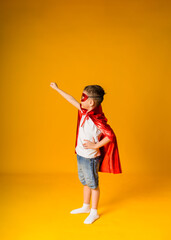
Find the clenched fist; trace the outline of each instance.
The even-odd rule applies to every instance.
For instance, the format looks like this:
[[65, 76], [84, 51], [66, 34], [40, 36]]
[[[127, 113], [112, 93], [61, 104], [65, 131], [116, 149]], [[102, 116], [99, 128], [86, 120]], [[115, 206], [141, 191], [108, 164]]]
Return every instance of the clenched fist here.
[[58, 87], [56, 83], [55, 82], [51, 82], [50, 86], [54, 89], [56, 89], [54, 90], [58, 89]]

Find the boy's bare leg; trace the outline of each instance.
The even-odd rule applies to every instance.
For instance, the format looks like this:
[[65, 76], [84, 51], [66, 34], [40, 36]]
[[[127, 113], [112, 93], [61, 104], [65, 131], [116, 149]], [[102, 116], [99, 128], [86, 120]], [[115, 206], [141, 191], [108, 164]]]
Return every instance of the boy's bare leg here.
[[86, 185], [84, 185], [83, 193], [84, 197], [84, 203], [89, 204], [90, 204], [91, 192], [91, 188], [90, 188]]
[[100, 190], [99, 186], [95, 189], [91, 189], [92, 193], [92, 207], [93, 209], [97, 209], [98, 208], [98, 204], [100, 195]]
[[86, 185], [84, 185], [83, 192], [84, 198], [84, 202], [82, 207], [77, 209], [72, 210], [70, 213], [74, 214], [83, 213], [89, 213], [90, 211], [90, 203], [91, 193], [91, 189]]
[[99, 186], [95, 189], [91, 189], [92, 193], [91, 191], [92, 195], [92, 206], [89, 216], [85, 219], [84, 223], [86, 224], [90, 224], [94, 222], [95, 220], [99, 218], [99, 216], [97, 212], [98, 202], [99, 202], [100, 190]]

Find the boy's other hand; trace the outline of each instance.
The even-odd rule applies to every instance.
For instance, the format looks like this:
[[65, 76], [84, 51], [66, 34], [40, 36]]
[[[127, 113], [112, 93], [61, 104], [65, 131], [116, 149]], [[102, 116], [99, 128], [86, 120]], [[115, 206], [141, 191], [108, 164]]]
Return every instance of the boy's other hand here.
[[50, 86], [54, 89], [56, 89], [54, 90], [58, 89], [58, 85], [54, 82], [51, 82]]
[[97, 145], [96, 145], [94, 137], [93, 136], [93, 141], [92, 142], [88, 140], [84, 139], [84, 141], [85, 141], [87, 142], [83, 144], [84, 148], [87, 149], [97, 149]]

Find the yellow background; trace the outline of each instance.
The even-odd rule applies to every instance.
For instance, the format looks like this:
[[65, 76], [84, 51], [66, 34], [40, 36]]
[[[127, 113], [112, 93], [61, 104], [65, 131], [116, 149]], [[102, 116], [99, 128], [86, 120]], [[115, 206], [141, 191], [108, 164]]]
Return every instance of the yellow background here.
[[[2, 176], [1, 186], [6, 183], [8, 187], [3, 189], [4, 199], [15, 199], [5, 189], [10, 189], [14, 180], [8, 181], [4, 174], [49, 174], [48, 176], [68, 176], [68, 180], [56, 195], [56, 201], [65, 195], [63, 191], [70, 191], [64, 206], [53, 205], [64, 209], [69, 201], [72, 203], [66, 211], [66, 215], [73, 207], [77, 207], [82, 200], [75, 197], [70, 201], [70, 194], [78, 194], [78, 191], [72, 193], [73, 187], [70, 177], [82, 189], [78, 182], [75, 149], [76, 126], [78, 110], [68, 102], [57, 92], [49, 86], [51, 82], [56, 82], [60, 88], [80, 101], [82, 91], [86, 85], [95, 84], [101, 85], [107, 93], [102, 104], [105, 115], [117, 138], [122, 170], [123, 174], [115, 175], [100, 173], [102, 186], [108, 195], [110, 204], [112, 197], [109, 193], [115, 192], [116, 196], [119, 192], [125, 191], [122, 196], [135, 196], [138, 188], [146, 190], [153, 195], [155, 187], [159, 187], [161, 182], [165, 184], [170, 179], [171, 155], [171, 111], [170, 76], [171, 2], [164, 0], [142, 0], [138, 1], [128, 0], [113, 1], [89, 0], [33, 1], [3, 0], [0, 7], [1, 23], [1, 91], [0, 97], [1, 109], [1, 153], [0, 170]], [[124, 224], [123, 219], [118, 223], [116, 235], [118, 239], [139, 238], [131, 232], [127, 224], [130, 216], [128, 211]], [[159, 225], [158, 232], [153, 231], [148, 239], [165, 239], [163, 234], [168, 232], [162, 228], [168, 224]], [[4, 239], [33, 239], [33, 235], [23, 231], [23, 235], [17, 238], [15, 234], [11, 238], [4, 234]], [[55, 239], [52, 229], [41, 235], [36, 235], [36, 239]], [[10, 218], [4, 222], [3, 230], [7, 228], [9, 222], [13, 225], [15, 221], [12, 215], [4, 214]], [[153, 212], [154, 219], [160, 203], [162, 207], [167, 206], [160, 198], [158, 204], [155, 198], [151, 205], [156, 201], [156, 208]], [[54, 222], [54, 229], [62, 223], [66, 217], [60, 209], [61, 213], [59, 223]], [[151, 177], [157, 177], [158, 182], [149, 186], [147, 176], [151, 179]], [[109, 215], [109, 221], [105, 220], [101, 224], [109, 231], [111, 220]], [[6, 207], [13, 206], [14, 217], [20, 212], [11, 201]], [[129, 181], [136, 185], [127, 192], [127, 185]], [[105, 182], [112, 186], [110, 181], [114, 181], [114, 190], [106, 187]], [[69, 233], [77, 233], [77, 222]], [[118, 214], [118, 218], [127, 212], [123, 209]], [[74, 223], [75, 216], [70, 216], [70, 220], [65, 220]], [[22, 187], [17, 190], [22, 193], [25, 188], [23, 184]], [[100, 232], [103, 238], [109, 236], [104, 232]], [[138, 229], [140, 235], [143, 229], [140, 225]], [[53, 208], [52, 212], [59, 213], [58, 207], [55, 212]], [[41, 193], [38, 198], [43, 201]], [[168, 190], [165, 197], [168, 201]], [[123, 233], [123, 225], [127, 230]], [[137, 179], [134, 175], [142, 177]], [[122, 197], [118, 197], [118, 203]], [[140, 195], [144, 196], [143, 190]], [[131, 204], [135, 206], [132, 199]], [[45, 230], [42, 226], [41, 231]], [[48, 235], [50, 231], [52, 235]]]
[[2, 24], [1, 55], [2, 62], [1, 67], [1, 125], [2, 129], [1, 136], [1, 172], [55, 172], [59, 171], [76, 172], [74, 151], [77, 115], [77, 109], [60, 96], [57, 92], [50, 87], [50, 82], [56, 82], [60, 88], [73, 96], [79, 101], [83, 89], [87, 84], [101, 84], [107, 93], [102, 104], [103, 110], [117, 137], [121, 161], [124, 172], [161, 172], [165, 173], [169, 171], [171, 153], [170, 148], [170, 124], [171, 120], [170, 107], [170, 28], [171, 21], [170, 12], [170, 3], [166, 1], [50, 1], [7, 1], [2, 2], [1, 11]]

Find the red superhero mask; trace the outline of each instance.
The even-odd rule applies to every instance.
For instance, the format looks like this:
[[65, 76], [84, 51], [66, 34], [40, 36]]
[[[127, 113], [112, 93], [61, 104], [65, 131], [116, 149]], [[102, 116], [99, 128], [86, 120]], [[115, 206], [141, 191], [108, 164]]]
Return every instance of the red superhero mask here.
[[94, 98], [101, 98], [101, 96], [88, 96], [87, 94], [83, 93], [82, 92], [81, 100], [82, 102], [86, 101], [89, 97]]

